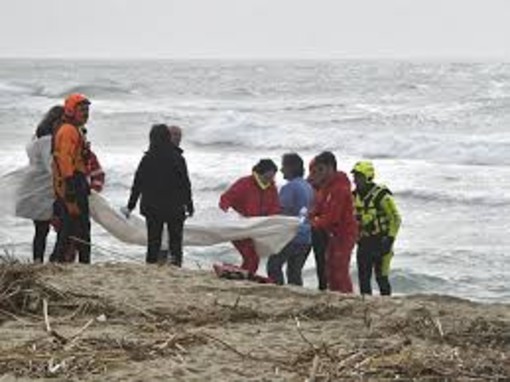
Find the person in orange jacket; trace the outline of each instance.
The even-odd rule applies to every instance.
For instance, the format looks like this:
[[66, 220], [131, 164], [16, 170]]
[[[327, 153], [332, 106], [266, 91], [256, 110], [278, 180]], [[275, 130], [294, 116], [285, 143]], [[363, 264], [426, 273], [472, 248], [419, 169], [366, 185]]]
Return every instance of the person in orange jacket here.
[[[262, 159], [252, 168], [252, 175], [244, 177], [236, 181], [226, 192], [221, 195], [219, 206], [225, 213], [230, 207], [244, 217], [266, 216], [275, 215], [280, 213], [280, 206], [278, 192], [275, 185], [274, 180], [277, 170], [276, 164], [271, 159]], [[251, 239], [233, 241], [233, 244], [240, 253], [243, 259], [241, 268], [246, 270], [252, 274], [255, 274], [259, 265], [259, 257], [256, 252], [254, 244]]]
[[[96, 154], [92, 151], [90, 141], [86, 139], [87, 129], [83, 128], [81, 130], [85, 140], [85, 149], [84, 154], [86, 161], [86, 174], [90, 189], [96, 192], [102, 192], [105, 183], [106, 177], [105, 173], [98, 159]], [[64, 252], [62, 261], [68, 263], [75, 262], [77, 251], [79, 248], [78, 244], [71, 240], [68, 244], [68, 246]]]
[[64, 257], [68, 250], [71, 242], [75, 243], [78, 250], [80, 263], [90, 263], [90, 222], [88, 198], [90, 192], [90, 188], [87, 178], [87, 154], [86, 140], [82, 129], [88, 120], [90, 102], [83, 94], [72, 94], [65, 99], [63, 122], [55, 132], [53, 139], [53, 179], [56, 199], [55, 204], [55, 213], [60, 222], [60, 228], [54, 253], [51, 261], [65, 261]]
[[330, 152], [323, 152], [315, 158], [315, 165], [314, 180], [319, 188], [319, 197], [310, 216], [312, 227], [317, 230], [324, 230], [329, 235], [326, 253], [326, 279], [330, 290], [345, 293], [353, 293], [353, 287], [349, 271], [351, 255], [357, 239], [358, 233], [357, 223], [355, 217], [353, 200], [350, 182], [346, 174], [338, 170], [335, 156]]

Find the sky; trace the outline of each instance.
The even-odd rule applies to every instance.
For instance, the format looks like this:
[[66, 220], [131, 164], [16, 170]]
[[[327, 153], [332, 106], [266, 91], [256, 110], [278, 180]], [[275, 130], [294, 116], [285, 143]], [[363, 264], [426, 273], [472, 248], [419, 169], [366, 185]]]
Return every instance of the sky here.
[[58, 0], [0, 0], [0, 57], [97, 58], [147, 58], [300, 59], [390, 58], [510, 60], [510, 0], [92, 0], [80, 1]]

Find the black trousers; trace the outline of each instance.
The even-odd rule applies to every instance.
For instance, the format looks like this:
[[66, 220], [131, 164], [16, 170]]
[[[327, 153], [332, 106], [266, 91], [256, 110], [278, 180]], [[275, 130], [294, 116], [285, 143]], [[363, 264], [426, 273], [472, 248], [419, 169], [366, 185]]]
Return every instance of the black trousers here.
[[146, 263], [153, 263], [162, 262], [166, 261], [166, 253], [161, 251], [163, 229], [165, 224], [167, 225], [169, 240], [169, 250], [171, 258], [171, 263], [176, 266], [181, 267], [183, 259], [183, 230], [185, 217], [180, 215], [167, 217], [155, 216], [148, 215], [150, 216], [145, 216], [146, 220], [147, 234], [148, 237]]
[[[381, 243], [381, 238], [377, 237], [369, 237], [367, 238], [362, 238], [358, 244], [357, 251], [357, 262], [360, 291], [361, 294], [372, 294], [372, 289], [371, 280], [373, 271], [375, 272], [376, 280], [380, 290], [380, 295], [391, 295], [391, 286], [389, 282], [388, 271], [389, 273], [389, 262], [391, 258], [391, 254], [383, 254]], [[390, 259], [386, 257], [390, 255]]]
[[316, 269], [318, 281], [318, 286], [319, 290], [327, 290], [326, 265], [326, 253], [328, 242], [328, 236], [327, 232], [320, 230], [312, 229], [312, 246], [315, 258], [316, 264]]
[[50, 221], [33, 221], [35, 230], [33, 241], [33, 259], [34, 263], [43, 263], [44, 259], [45, 250], [46, 250], [47, 237], [49, 233], [50, 229]]
[[285, 280], [283, 275], [282, 268], [285, 263], [288, 265], [286, 271], [288, 284], [301, 286], [303, 285], [302, 270], [309, 254], [311, 249], [310, 244], [297, 244], [291, 241], [280, 253], [270, 256], [267, 262], [267, 273], [269, 277], [279, 285], [283, 285]]
[[64, 201], [59, 198], [55, 203], [55, 214], [59, 219], [61, 223], [61, 227], [57, 234], [57, 240], [54, 252], [50, 258], [50, 261], [59, 262], [64, 262], [67, 253], [73, 246], [78, 250], [79, 263], [90, 264], [91, 260], [91, 228], [88, 197], [88, 193], [82, 193], [77, 195], [76, 200], [80, 212], [78, 216], [71, 216]]

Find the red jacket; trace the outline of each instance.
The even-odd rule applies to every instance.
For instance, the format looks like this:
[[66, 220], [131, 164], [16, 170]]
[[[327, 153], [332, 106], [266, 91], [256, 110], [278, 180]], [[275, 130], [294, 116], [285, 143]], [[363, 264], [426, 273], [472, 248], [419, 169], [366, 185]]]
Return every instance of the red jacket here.
[[222, 209], [232, 208], [237, 212], [243, 216], [247, 217], [275, 215], [280, 213], [280, 206], [278, 192], [274, 183], [264, 190], [258, 185], [253, 175], [238, 179], [221, 197], [219, 205]]
[[87, 174], [89, 181], [90, 187], [97, 192], [101, 192], [104, 186], [105, 180], [105, 174], [101, 166], [97, 157], [93, 151], [89, 149], [87, 156], [86, 169]]
[[334, 236], [344, 238], [355, 241], [357, 237], [357, 222], [355, 217], [352, 193], [351, 188], [351, 184], [346, 174], [342, 172], [337, 172], [316, 194], [315, 205], [311, 213], [312, 227], [326, 231]]

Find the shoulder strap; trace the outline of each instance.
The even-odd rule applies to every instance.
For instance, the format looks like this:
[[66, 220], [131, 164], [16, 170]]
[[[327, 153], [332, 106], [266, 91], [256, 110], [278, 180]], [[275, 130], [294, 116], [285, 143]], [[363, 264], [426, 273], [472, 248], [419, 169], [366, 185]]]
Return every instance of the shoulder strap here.
[[393, 195], [392, 193], [387, 187], [383, 186], [376, 186], [377, 189], [373, 197], [373, 202], [376, 208], [379, 208], [382, 200], [385, 196], [389, 195]]

